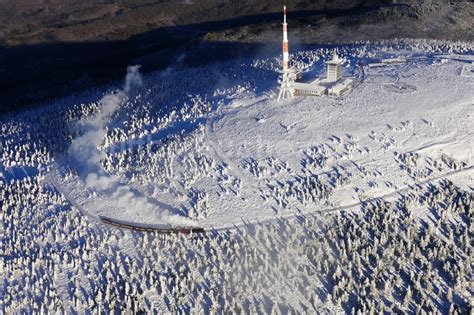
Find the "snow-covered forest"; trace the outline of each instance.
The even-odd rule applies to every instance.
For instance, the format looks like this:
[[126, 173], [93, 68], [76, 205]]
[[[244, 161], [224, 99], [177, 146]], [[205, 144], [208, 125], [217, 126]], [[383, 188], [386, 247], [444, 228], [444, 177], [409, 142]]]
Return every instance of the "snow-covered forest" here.
[[[337, 313], [469, 313], [472, 309], [474, 190], [474, 82], [472, 76], [460, 76], [465, 66], [471, 62], [473, 47], [465, 43], [404, 41], [373, 44], [363, 43], [346, 46], [310, 47], [292, 54], [292, 63], [304, 70], [304, 80], [325, 75], [324, 61], [330, 59], [335, 49], [344, 61], [343, 75], [356, 79], [354, 91], [342, 97], [298, 98], [276, 103], [277, 68], [281, 67], [279, 57], [244, 58], [202, 67], [186, 68], [177, 66], [141, 78], [138, 67], [130, 68], [124, 82], [89, 90], [22, 113], [0, 117], [0, 192], [2, 223], [2, 280], [0, 285], [2, 312], [86, 313], [130, 311], [152, 313]], [[128, 230], [103, 223], [101, 215], [133, 223], [203, 227], [204, 233], [162, 235], [157, 233]], [[381, 58], [405, 56], [407, 63], [373, 67]]]

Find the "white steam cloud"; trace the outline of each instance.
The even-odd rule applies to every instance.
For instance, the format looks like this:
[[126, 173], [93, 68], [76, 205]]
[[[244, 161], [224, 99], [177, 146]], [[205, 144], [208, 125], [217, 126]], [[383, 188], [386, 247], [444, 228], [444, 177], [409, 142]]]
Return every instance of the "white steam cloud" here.
[[129, 93], [142, 85], [142, 79], [139, 70], [140, 66], [128, 66], [127, 73], [123, 89], [113, 94], [106, 95], [100, 100], [99, 109], [97, 113], [87, 120], [79, 122], [84, 131], [83, 135], [74, 139], [73, 140], [69, 149], [69, 155], [71, 160], [73, 160], [79, 172], [84, 178], [87, 187], [92, 190], [109, 197], [112, 207], [120, 208], [124, 206], [131, 209], [156, 217], [163, 223], [191, 226], [197, 224], [192, 220], [188, 219], [178, 215], [172, 214], [169, 210], [159, 206], [160, 202], [152, 202], [146, 197], [140, 196], [129, 187], [120, 183], [119, 179], [105, 172], [100, 165], [100, 161], [103, 156], [104, 152], [99, 151], [98, 147], [102, 142], [106, 132], [105, 128], [109, 120], [121, 104], [127, 101]]

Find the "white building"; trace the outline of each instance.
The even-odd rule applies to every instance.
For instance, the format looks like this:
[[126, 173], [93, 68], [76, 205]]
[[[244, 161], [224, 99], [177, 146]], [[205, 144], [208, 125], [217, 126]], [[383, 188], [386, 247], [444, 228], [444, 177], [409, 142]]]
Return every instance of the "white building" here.
[[342, 70], [341, 61], [337, 55], [338, 54], [334, 54], [333, 59], [327, 62], [326, 61], [327, 67], [327, 82], [335, 82], [341, 79], [342, 77]]
[[320, 81], [321, 80], [317, 79], [309, 83], [302, 83], [296, 82], [292, 83], [292, 88], [293, 86], [294, 90], [295, 95], [304, 96], [321, 96], [325, 94], [326, 90], [325, 86], [320, 85]]
[[353, 80], [351, 79], [345, 79], [344, 81], [340, 82], [339, 82], [330, 88], [328, 90], [328, 94], [334, 96], [340, 96], [351, 89], [352, 89], [353, 85]]

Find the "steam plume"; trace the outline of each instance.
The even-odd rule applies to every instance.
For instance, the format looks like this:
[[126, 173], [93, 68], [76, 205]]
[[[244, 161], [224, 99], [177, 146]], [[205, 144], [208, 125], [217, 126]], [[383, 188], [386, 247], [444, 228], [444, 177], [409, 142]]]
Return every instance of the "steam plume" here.
[[167, 209], [162, 209], [148, 200], [148, 198], [139, 196], [129, 187], [120, 183], [119, 179], [104, 172], [100, 165], [100, 161], [104, 153], [99, 151], [98, 147], [101, 143], [106, 133], [105, 128], [108, 122], [119, 106], [127, 101], [129, 93], [142, 85], [142, 80], [139, 71], [140, 66], [128, 66], [127, 73], [123, 89], [113, 94], [106, 95], [100, 100], [99, 109], [97, 113], [87, 120], [79, 122], [84, 131], [83, 135], [74, 139], [71, 144], [69, 151], [70, 160], [73, 160], [79, 172], [83, 177], [88, 188], [109, 198], [112, 206], [119, 208], [125, 205], [131, 209], [154, 216], [164, 223], [180, 225], [195, 225], [194, 221], [177, 215], [171, 214]]

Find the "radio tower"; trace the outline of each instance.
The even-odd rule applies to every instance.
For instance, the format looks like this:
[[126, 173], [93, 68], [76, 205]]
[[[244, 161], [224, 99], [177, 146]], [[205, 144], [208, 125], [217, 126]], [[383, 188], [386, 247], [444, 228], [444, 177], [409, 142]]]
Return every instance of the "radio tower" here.
[[283, 53], [283, 71], [288, 71], [289, 58], [288, 41], [287, 27], [286, 14], [286, 6], [283, 7], [284, 13], [283, 32], [283, 39], [282, 43]]
[[294, 89], [292, 88], [292, 84], [296, 78], [296, 74], [290, 70], [289, 65], [289, 61], [288, 38], [287, 28], [286, 13], [286, 6], [283, 7], [284, 12], [283, 29], [283, 40], [282, 44], [283, 54], [283, 69], [281, 78], [279, 82], [281, 84], [278, 99], [278, 101], [283, 98], [288, 98], [294, 96]]

